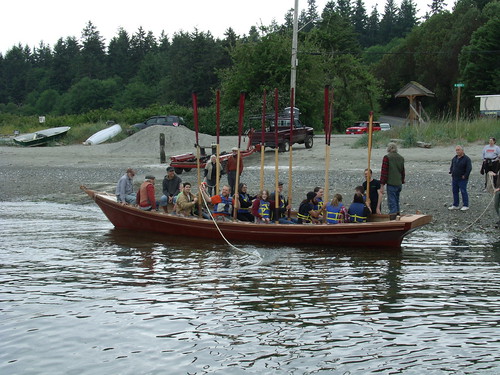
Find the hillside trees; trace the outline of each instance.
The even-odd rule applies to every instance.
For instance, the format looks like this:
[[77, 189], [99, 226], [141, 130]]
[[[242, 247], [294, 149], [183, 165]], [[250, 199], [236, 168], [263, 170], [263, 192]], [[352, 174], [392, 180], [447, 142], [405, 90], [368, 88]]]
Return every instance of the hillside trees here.
[[[437, 97], [430, 102], [435, 110], [442, 110], [450, 107], [453, 96], [453, 85], [459, 77], [458, 57], [463, 46], [468, 44], [473, 32], [485, 22], [480, 11], [472, 2], [466, 2], [458, 3], [453, 13], [446, 12], [436, 13], [425, 22], [415, 29], [398, 45], [388, 54], [383, 57], [376, 67], [376, 73], [384, 82], [384, 86], [388, 95], [392, 95], [410, 80], [417, 81], [434, 92]], [[394, 99], [387, 102], [393, 103]]]
[[500, 68], [498, 54], [500, 50], [500, 18], [498, 17], [500, 13], [500, 3], [496, 2], [486, 5], [483, 10], [483, 14], [488, 20], [472, 34], [470, 44], [465, 46], [460, 53], [460, 77], [465, 86], [464, 92], [465, 96], [465, 101], [464, 105], [473, 105], [475, 101], [474, 95], [489, 94], [495, 94], [500, 92]]

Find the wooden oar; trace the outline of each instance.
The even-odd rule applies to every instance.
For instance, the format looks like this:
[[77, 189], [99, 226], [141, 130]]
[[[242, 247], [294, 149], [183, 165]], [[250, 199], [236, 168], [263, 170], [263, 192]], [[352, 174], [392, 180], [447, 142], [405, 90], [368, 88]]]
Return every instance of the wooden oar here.
[[265, 154], [265, 139], [266, 117], [266, 90], [264, 90], [263, 97], [262, 117], [261, 130], [261, 152], [260, 175], [260, 181], [259, 190], [263, 190], [264, 186], [264, 176]]
[[[198, 112], [197, 94], [193, 91], [192, 95], [194, 118], [195, 137], [196, 143], [196, 149], [197, 171], [197, 186], [199, 187], [201, 183], [200, 168], [200, 156], [199, 135]], [[202, 216], [201, 193], [198, 187], [198, 213], [200, 217]]]
[[367, 180], [366, 199], [366, 204], [369, 208], [371, 202], [370, 199], [370, 185], [371, 175], [370, 171], [371, 165], [372, 140], [373, 132], [373, 111], [370, 111], [369, 119], [368, 134], [368, 152], [367, 173], [367, 177], [366, 182]]
[[219, 160], [220, 154], [220, 90], [217, 90], [216, 93], [216, 177], [215, 194], [217, 194], [221, 191], [219, 189], [220, 187], [220, 175], [221, 173]]
[[[332, 122], [333, 104], [333, 90], [330, 95], [329, 86], [325, 86], [324, 95], [324, 122], [325, 144], [325, 176], [324, 199], [325, 205], [329, 200], [329, 175], [330, 163], [331, 141]], [[326, 220], [326, 217], [323, 218]]]
[[[240, 92], [239, 110], [238, 133], [238, 142], [237, 161], [236, 176], [235, 185], [235, 189], [233, 197], [238, 194], [239, 182], [239, 178], [240, 172], [239, 174], [241, 159], [241, 152], [240, 154], [241, 146], [241, 139], [243, 128], [244, 111], [245, 97], [245, 92]], [[237, 219], [237, 202], [233, 202], [233, 219]]]
[[[280, 214], [279, 209], [279, 201], [278, 203], [279, 196], [278, 192], [279, 184], [279, 158], [278, 135], [278, 127], [279, 105], [278, 90], [279, 89], [275, 88], [274, 95], [274, 107], [275, 111], [274, 118], [274, 133], [275, 155], [275, 197], [275, 217], [279, 219]], [[289, 186], [289, 190], [291, 189]]]
[[[293, 145], [294, 122], [294, 104], [295, 106], [294, 99], [295, 91], [292, 86], [290, 97], [290, 105], [291, 109], [290, 112], [290, 126], [289, 149], [289, 163], [288, 186], [288, 202], [291, 206], [292, 202], [292, 178], [293, 156], [293, 150], [292, 143]], [[290, 210], [288, 210], [288, 219], [290, 219]]]

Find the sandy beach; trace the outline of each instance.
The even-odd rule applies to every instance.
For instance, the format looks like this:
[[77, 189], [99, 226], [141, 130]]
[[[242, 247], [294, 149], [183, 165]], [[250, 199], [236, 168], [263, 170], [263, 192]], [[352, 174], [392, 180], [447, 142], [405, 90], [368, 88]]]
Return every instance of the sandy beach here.
[[[69, 204], [94, 204], [80, 189], [81, 184], [93, 189], [114, 193], [116, 182], [128, 167], [133, 167], [138, 173], [134, 180], [137, 188], [146, 174], [154, 174], [157, 179], [157, 197], [161, 196], [161, 184], [170, 156], [194, 151], [195, 134], [187, 128], [154, 127], [144, 130], [120, 142], [90, 146], [78, 145], [30, 148], [5, 146], [0, 147], [0, 196], [2, 201], [50, 201]], [[493, 225], [498, 219], [492, 205], [492, 194], [483, 192], [484, 176], [480, 175], [481, 155], [484, 144], [465, 145], [465, 153], [473, 160], [473, 171], [468, 185], [470, 208], [469, 212], [450, 211], [446, 208], [452, 203], [451, 179], [448, 173], [450, 162], [455, 153], [455, 144], [444, 147], [420, 148], [400, 148], [399, 152], [405, 159], [406, 179], [401, 196], [402, 213], [414, 213], [418, 210], [433, 217], [433, 222], [427, 229], [449, 231], [457, 234], [466, 228], [466, 233], [479, 233], [498, 238], [498, 230]], [[363, 171], [368, 165], [367, 150], [351, 147], [359, 135], [337, 135], [332, 137], [328, 178], [330, 198], [335, 193], [342, 194], [347, 205], [351, 202], [355, 187], [363, 182]], [[318, 186], [325, 186], [325, 143], [323, 137], [317, 135], [313, 149], [307, 149], [302, 145], [295, 145], [292, 152], [293, 170], [292, 205], [296, 208], [307, 192]], [[241, 180], [248, 184], [250, 193], [257, 192], [259, 187], [260, 165], [260, 153], [255, 153], [244, 160], [244, 170]], [[275, 174], [275, 151], [269, 148], [265, 153], [265, 187], [272, 188]], [[290, 153], [279, 153], [279, 179], [285, 182], [285, 194], [288, 190], [287, 185]], [[386, 153], [385, 147], [372, 149], [371, 165], [375, 178], [379, 178], [382, 158]], [[167, 164], [160, 164], [159, 133], [165, 133]], [[221, 150], [228, 151], [237, 144], [237, 137], [221, 137]], [[183, 180], [196, 184], [198, 174], [195, 170], [179, 175]], [[200, 135], [200, 145], [209, 147], [216, 139], [212, 136]], [[382, 210], [387, 213], [387, 203], [384, 199]], [[242, 139], [242, 148], [246, 147], [247, 139]], [[220, 181], [227, 181], [224, 175]]]

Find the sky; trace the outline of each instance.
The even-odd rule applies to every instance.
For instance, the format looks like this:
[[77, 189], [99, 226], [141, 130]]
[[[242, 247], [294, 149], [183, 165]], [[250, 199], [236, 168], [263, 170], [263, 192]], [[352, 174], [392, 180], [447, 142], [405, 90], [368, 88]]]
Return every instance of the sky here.
[[[132, 36], [141, 26], [146, 32], [151, 31], [158, 38], [163, 30], [170, 38], [178, 31], [192, 32], [196, 29], [203, 32], [210, 32], [215, 37], [223, 38], [226, 30], [230, 27], [239, 35], [247, 34], [251, 26], [268, 25], [274, 20], [283, 24], [285, 13], [294, 6], [295, 0], [136, 0], [87, 0], [83, 1], [67, 0], [9, 0], [2, 3], [2, 12], [0, 18], [0, 53], [4, 54], [16, 44], [27, 45], [32, 48], [38, 47], [41, 41], [46, 45], [54, 46], [59, 38], [74, 37], [80, 39], [82, 31], [90, 20], [104, 39], [107, 46], [112, 38], [116, 36], [120, 26]], [[364, 0], [368, 15], [377, 2], [379, 13], [383, 12], [385, 0]], [[425, 13], [431, 0], [414, 0], [421, 13]], [[319, 14], [329, 0], [316, 0]], [[299, 12], [307, 7], [307, 0], [299, 0]], [[399, 6], [400, 0], [395, 2]]]

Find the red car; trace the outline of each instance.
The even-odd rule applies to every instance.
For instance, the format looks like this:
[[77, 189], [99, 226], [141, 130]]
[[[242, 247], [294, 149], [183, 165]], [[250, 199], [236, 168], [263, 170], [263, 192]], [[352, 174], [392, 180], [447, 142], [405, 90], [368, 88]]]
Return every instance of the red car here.
[[[368, 132], [369, 121], [357, 121], [354, 126], [350, 127], [346, 129], [346, 134], [364, 134]], [[381, 131], [380, 122], [373, 122], [372, 125], [372, 129], [375, 133], [375, 131]]]

